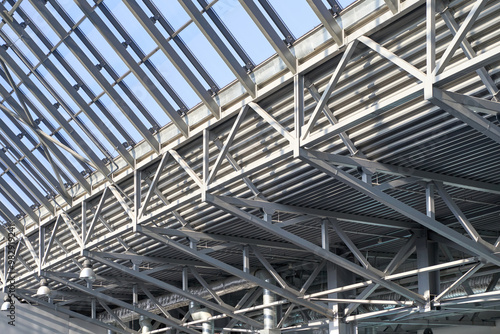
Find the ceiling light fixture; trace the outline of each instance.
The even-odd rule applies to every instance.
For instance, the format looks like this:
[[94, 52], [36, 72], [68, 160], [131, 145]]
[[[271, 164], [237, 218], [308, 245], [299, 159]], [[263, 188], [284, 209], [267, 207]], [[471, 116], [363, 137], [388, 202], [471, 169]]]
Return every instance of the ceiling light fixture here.
[[37, 291], [37, 295], [40, 296], [47, 296], [49, 295], [51, 291], [49, 287], [48, 288], [48, 283], [46, 279], [44, 278], [43, 277], [40, 281], [40, 286]]
[[4, 296], [4, 301], [0, 309], [2, 311], [8, 311], [11, 307], [12, 303], [11, 302], [11, 298], [7, 295]]
[[89, 261], [91, 260], [86, 259], [83, 263], [83, 268], [80, 273], [80, 276], [78, 276], [82, 279], [84, 279], [90, 282], [94, 282], [96, 278], [95, 272], [94, 272], [92, 268], [92, 263]]

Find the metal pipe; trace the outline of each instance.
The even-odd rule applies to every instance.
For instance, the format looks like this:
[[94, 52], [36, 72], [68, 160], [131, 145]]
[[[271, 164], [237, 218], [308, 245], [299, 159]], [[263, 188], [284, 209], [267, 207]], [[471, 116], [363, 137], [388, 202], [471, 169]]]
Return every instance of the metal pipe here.
[[147, 317], [141, 315], [139, 319], [139, 323], [141, 327], [141, 333], [149, 333], [152, 331], [153, 325], [152, 327], [151, 319]]
[[[426, 267], [386, 276], [383, 278], [386, 280], [391, 280], [403, 278], [416, 275], [419, 273], [428, 272], [459, 266], [467, 264], [476, 263], [480, 260], [476, 257], [472, 257], [464, 259], [436, 265]], [[353, 284], [329, 290], [319, 292], [304, 296], [303, 298], [308, 299], [334, 293], [342, 292], [352, 290], [363, 287], [367, 286], [373, 282], [370, 280], [367, 281]]]
[[[274, 329], [277, 327], [276, 310], [275, 306], [268, 306], [263, 309], [264, 321], [264, 329]], [[263, 305], [265, 306], [271, 304], [275, 302], [276, 298], [275, 294], [268, 290], [263, 288]], [[275, 284], [275, 281], [268, 271], [264, 270], [257, 270], [254, 275], [258, 278], [262, 279], [269, 283]]]
[[203, 321], [202, 326], [202, 334], [213, 334], [213, 322], [208, 320], [212, 315], [210, 311], [206, 308], [200, 306], [200, 304], [194, 302], [190, 302], [190, 307], [189, 307], [192, 319], [196, 321], [200, 321], [201, 320]]
[[356, 303], [365, 304], [386, 305], [390, 305], [409, 306], [413, 306], [415, 303], [412, 301], [407, 301], [385, 300], [372, 300], [352, 299], [348, 299], [328, 298], [311, 298], [311, 300], [315, 300], [328, 302], [343, 303]]

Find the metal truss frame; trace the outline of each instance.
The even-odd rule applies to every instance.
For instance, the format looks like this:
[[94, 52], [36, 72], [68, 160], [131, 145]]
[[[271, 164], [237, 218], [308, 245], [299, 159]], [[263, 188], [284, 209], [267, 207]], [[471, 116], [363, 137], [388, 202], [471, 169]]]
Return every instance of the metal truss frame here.
[[[136, 123], [128, 110], [122, 110], [138, 128], [157, 155], [152, 161], [138, 166], [127, 150], [120, 150], [122, 157], [135, 171], [129, 179], [104, 185], [76, 205], [69, 198], [73, 211], [57, 210], [37, 191], [32, 194], [55, 215], [42, 221], [26, 205], [7, 184], [0, 183], [0, 187], [39, 224], [36, 235], [26, 234], [22, 223], [3, 205], [0, 210], [19, 230], [16, 256], [27, 269], [20, 280], [42, 276], [97, 299], [108, 313], [113, 314], [109, 302], [183, 331], [197, 333], [187, 321], [172, 317], [160, 304], [145, 283], [177, 294], [231, 318], [230, 327], [238, 322], [253, 329], [262, 328], [262, 324], [246, 314], [257, 300], [253, 291], [248, 293], [234, 306], [227, 303], [213, 290], [200, 272], [201, 268], [217, 269], [273, 292], [282, 298], [275, 303], [289, 305], [278, 324], [281, 328], [296, 306], [305, 307], [328, 318], [363, 324], [422, 324], [414, 313], [427, 311], [438, 304], [446, 315], [454, 306], [473, 303], [486, 297], [485, 307], [498, 300], [498, 292], [493, 290], [499, 275], [500, 257], [496, 254], [500, 241], [490, 242], [473, 225], [446, 187], [459, 188], [495, 195], [500, 194], [499, 185], [377, 161], [360, 152], [349, 135], [350, 130], [406, 102], [419, 98], [430, 108], [440, 108], [490, 140], [500, 143], [500, 129], [490, 118], [500, 112], [500, 104], [495, 99], [480, 98], [454, 92], [446, 86], [464, 74], [476, 71], [490, 98], [499, 93], [485, 66], [499, 60], [498, 47], [475, 56], [466, 37], [487, 1], [477, 1], [460, 27], [447, 9], [439, 13], [453, 36], [440, 59], [436, 59], [436, 20], [438, 0], [426, 0], [426, 58], [423, 70], [372, 37], [365, 35], [347, 38], [318, 1], [308, 1], [338, 45], [343, 46], [335, 62], [336, 66], [325, 84], [314, 83], [287, 48], [252, 1], [241, 1], [261, 30], [269, 32], [266, 36], [290, 71], [286, 84], [293, 86], [292, 116], [287, 123], [276, 116], [265, 98], [273, 94], [263, 94], [191, 1], [181, 0], [181, 4], [238, 78], [250, 97], [234, 109], [225, 126], [205, 128], [192, 135], [186, 123], [163, 97], [151, 91], [183, 135], [192, 137], [190, 142], [160, 148], [160, 144], [142, 123]], [[331, 183], [336, 182], [400, 214], [407, 220], [386, 219], [281, 203], [263, 194], [254, 180], [260, 172], [284, 162], [313, 171]], [[359, 53], [376, 55], [405, 75], [414, 84], [348, 116], [337, 118], [333, 98], [344, 72], [359, 60]], [[82, 285], [51, 270], [67, 260], [81, 255], [94, 260], [102, 270], [113, 269], [144, 282], [140, 289], [155, 303], [162, 315], [144, 310], [92, 288]], [[341, 226], [342, 222], [394, 228], [412, 235], [385, 268], [377, 268]], [[201, 208], [218, 212], [220, 216], [248, 223], [281, 241], [267, 241], [205, 232], [192, 226], [184, 212], [194, 201]], [[262, 247], [296, 250], [315, 255], [319, 260], [310, 278], [299, 288], [293, 287], [284, 279], [262, 251]], [[158, 271], [179, 266], [187, 268], [214, 301], [202, 298], [183, 289], [153, 277], [154, 270], [136, 270], [135, 266], [140, 260], [164, 265]], [[232, 153], [241, 145], [238, 141], [248, 131], [244, 125], [257, 119], [262, 131], [269, 135], [279, 149], [248, 163]], [[138, 18], [191, 85], [216, 119], [223, 116], [220, 109], [174, 52], [168, 48], [142, 10], [135, 11]], [[305, 294], [326, 263], [355, 274], [361, 281], [312, 294]], [[75, 0], [138, 77], [145, 79], [146, 75], [86, 1]], [[427, 231], [433, 231], [473, 257], [434, 264]], [[134, 253], [126, 233], [160, 244], [183, 254], [190, 260], [151, 257]], [[495, 273], [487, 292], [455, 298], [445, 298], [447, 293], [468, 280], [485, 267]], [[392, 190], [405, 185], [425, 185], [426, 212], [421, 212], [393, 194]], [[396, 304], [396, 308], [353, 314], [362, 304], [384, 304], [378, 299], [367, 299], [378, 289], [393, 292], [405, 298], [383, 305]], [[35, 44], [25, 37], [27, 44], [40, 60], [48, 63], [49, 68], [85, 112], [91, 110]], [[458, 266], [465, 266], [466, 271], [435, 296], [431, 291], [438, 280], [434, 274]], [[435, 210], [435, 191], [464, 230], [464, 234], [436, 219]], [[322, 244], [308, 240], [287, 229], [304, 223], [321, 228]], [[250, 274], [250, 250], [257, 261], [277, 282], [276, 286]], [[4, 51], [0, 50], [0, 56], [6, 64], [4, 71], [8, 77], [7, 66], [36, 92], [36, 88]], [[105, 81], [71, 39], [64, 41], [101, 83]], [[230, 249], [242, 257], [241, 268], [217, 259], [218, 251]], [[322, 144], [339, 136], [349, 155], [334, 153], [322, 149]], [[349, 257], [338, 255], [329, 248], [329, 233], [335, 233]], [[416, 251], [419, 266], [416, 270], [393, 273]], [[61, 175], [55, 180], [39, 161], [34, 166], [55, 189], [61, 186]], [[169, 177], [182, 179], [184, 190], [174, 195], [165, 190]], [[397, 280], [415, 275], [425, 280], [414, 292]], [[117, 241], [127, 252], [96, 252], [97, 246]], [[80, 318], [123, 333], [133, 332], [117, 319], [121, 329], [79, 314]], [[70, 315], [74, 312], [22, 293], [22, 297]], [[14, 106], [11, 116], [32, 125], [32, 120], [25, 118], [26, 108]], [[361, 288], [355, 298], [332, 298], [328, 295]], [[107, 168], [90, 156], [82, 161], [109, 175]], [[397, 178], [378, 185], [372, 180], [375, 172]], [[53, 142], [41, 135], [44, 150], [58, 156]], [[227, 188], [238, 182], [245, 190], [234, 196], [227, 195]], [[387, 0], [387, 7], [394, 13], [402, 13], [402, 3]], [[3, 151], [0, 157], [13, 174], [21, 175]], [[285, 221], [273, 222], [273, 214], [279, 211], [293, 216]], [[336, 313], [324, 302], [348, 304], [340, 313]], [[58, 238], [64, 225], [68, 229], [64, 239], [74, 241], [69, 248]], [[0, 275], [5, 290], [9, 276], [6, 261]], [[21, 24], [3, 17], [15, 32], [22, 35]], [[452, 59], [460, 46], [468, 60], [457, 62]], [[188, 145], [198, 145], [198, 159], [186, 154]], [[174, 220], [177, 227], [156, 227], [160, 220]], [[200, 240], [218, 243], [210, 249], [197, 248]], [[50, 13], [39, 3], [32, 1], [44, 17], [50, 20]], [[103, 90], [121, 104], [112, 87], [103, 84]], [[25, 156], [31, 156], [21, 142], [15, 141], [16, 148]], [[488, 325], [492, 323], [470, 320], [459, 324]], [[11, 139], [17, 136], [0, 123], [3, 132]], [[437, 325], [455, 325], [454, 321], [436, 320]], [[107, 133], [106, 138], [116, 145], [124, 146]], [[50, 258], [57, 246], [64, 254]], [[62, 27], [54, 23], [53, 28], [63, 36]], [[136, 8], [137, 2], [126, 0], [129, 8]], [[31, 259], [23, 258], [20, 253], [29, 254]], [[123, 261], [133, 261], [132, 269]], [[34, 248], [32, 239], [37, 239], [38, 247]], [[96, 230], [106, 231], [103, 238]], [[45, 240], [50, 225], [50, 238]]]

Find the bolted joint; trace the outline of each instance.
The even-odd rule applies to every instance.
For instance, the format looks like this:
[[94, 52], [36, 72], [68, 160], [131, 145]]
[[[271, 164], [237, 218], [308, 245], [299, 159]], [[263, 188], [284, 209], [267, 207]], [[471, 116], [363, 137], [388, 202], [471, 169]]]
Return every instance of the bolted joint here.
[[132, 42], [131, 40], [130, 40], [125, 40], [125, 41], [121, 43], [126, 49]]
[[251, 63], [247, 63], [247, 64], [243, 66], [243, 68], [247, 73], [248, 74], [252, 73], [254, 68], [255, 68], [255, 65]]
[[150, 17], [151, 21], [154, 23], [156, 23], [158, 20], [159, 22], [160, 16], [159, 14], [155, 14], [154, 16]]
[[434, 93], [434, 89], [433, 84], [431, 81], [432, 79], [428, 77], [427, 80], [427, 81], [424, 86], [424, 99], [431, 102], [435, 99]]
[[177, 111], [180, 116], [183, 117], [187, 115], [187, 109], [184, 107], [183, 107], [178, 110]]

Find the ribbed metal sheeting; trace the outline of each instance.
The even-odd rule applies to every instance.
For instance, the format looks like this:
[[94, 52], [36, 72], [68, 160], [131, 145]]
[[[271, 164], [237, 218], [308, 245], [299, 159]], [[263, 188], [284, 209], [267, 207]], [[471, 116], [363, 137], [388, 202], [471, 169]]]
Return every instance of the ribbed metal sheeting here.
[[[370, 159], [392, 164], [495, 184], [500, 184], [500, 146], [419, 97], [390, 110], [348, 131], [349, 135], [356, 147]], [[323, 174], [288, 154], [277, 162], [250, 175], [251, 180], [264, 196], [273, 202], [387, 219], [395, 221], [409, 222], [408, 218], [359, 193]], [[359, 47], [358, 52], [345, 70], [337, 87], [327, 103], [340, 120], [379, 101], [416, 86], [417, 81], [375, 53]], [[177, 163], [169, 162], [162, 175], [157, 189], [171, 201], [186, 201], [177, 211], [195, 230], [223, 235], [251, 238], [255, 240], [280, 241], [279, 236], [270, 235], [201, 201], [198, 186]], [[237, 133], [230, 152], [242, 168], [286, 149], [289, 143], [257, 115], [251, 111]], [[425, 69], [425, 33], [424, 10], [422, 6], [391, 26], [370, 37], [421, 70]], [[499, 224], [492, 224], [498, 216], [498, 195], [446, 186], [473, 224], [494, 236], [500, 233]], [[393, 252], [410, 235], [406, 229], [392, 229], [358, 224], [342, 221], [341, 225], [357, 244], [370, 243], [372, 251]], [[467, 37], [474, 48], [483, 52], [499, 46], [500, 37], [496, 31], [500, 26], [500, 3], [491, 0]], [[286, 84], [280, 91], [259, 102], [276, 120], [290, 132], [294, 131], [293, 102], [293, 87]], [[127, 231], [121, 237], [140, 254], [189, 260], [189, 256]], [[488, 93], [474, 72], [446, 85], [446, 89], [480, 97], [487, 97]], [[421, 211], [425, 210], [424, 188], [418, 184], [401, 187], [388, 193]], [[197, 174], [202, 175], [202, 139], [198, 137], [176, 150]], [[110, 195], [101, 214], [115, 230], [123, 227], [130, 221], [119, 205]], [[337, 62], [338, 57], [327, 61], [308, 74], [308, 78], [322, 92]], [[319, 245], [321, 234], [319, 220], [312, 220], [286, 229]], [[237, 180], [212, 192], [216, 195], [255, 198], [243, 181]], [[298, 262], [310, 261], [313, 255], [300, 251], [283, 253], [263, 252], [276, 265], [286, 265], [294, 257]], [[334, 136], [310, 147], [323, 152], [347, 155], [347, 150], [341, 140]], [[437, 54], [441, 55], [452, 37], [442, 20], [437, 18]], [[234, 265], [241, 264], [240, 250], [226, 249], [210, 254], [215, 258]], [[458, 21], [462, 20], [473, 5], [474, 1], [455, 1], [450, 4]], [[158, 227], [180, 228], [179, 222], [169, 213], [146, 225]], [[452, 224], [456, 221], [442, 202], [437, 199], [437, 220]], [[233, 118], [210, 129], [224, 143], [233, 122]], [[171, 271], [154, 274], [160, 280], [180, 282], [180, 271], [178, 267]], [[58, 236], [69, 252], [78, 249], [70, 233], [66, 231]], [[110, 240], [94, 250], [123, 252], [121, 245], [115, 240]], [[53, 266], [54, 271], [78, 272], [77, 267], [67, 260]], [[129, 178], [118, 184], [125, 194], [133, 199], [133, 180]], [[233, 168], [224, 160], [215, 180], [230, 174]], [[307, 120], [315, 106], [311, 95], [305, 94]], [[499, 77], [500, 63], [489, 65], [489, 72], [496, 81]], [[157, 197], [153, 197], [146, 214], [164, 205]], [[109, 233], [102, 225], [97, 225], [93, 237], [104, 237]], [[117, 275], [117, 271], [108, 270], [105, 266], [95, 265], [98, 273]], [[210, 163], [214, 164], [218, 150], [212, 142], [210, 148]], [[381, 174], [373, 177], [380, 183], [398, 178]], [[24, 261], [35, 267], [28, 251], [23, 250], [20, 255]], [[37, 284], [27, 279], [19, 283], [20, 287], [33, 289]], [[466, 59], [458, 50], [451, 66], [457, 65]], [[325, 118], [320, 118], [315, 130], [325, 129], [328, 124]], [[52, 256], [56, 258], [64, 252], [55, 244]], [[220, 273], [208, 271], [203, 273], [213, 280]], [[275, 213], [274, 221], [292, 217]], [[75, 221], [81, 220], [80, 212], [70, 212]], [[27, 275], [29, 271], [20, 265], [19, 276]], [[330, 230], [333, 243], [339, 242], [338, 236]], [[218, 242], [206, 242], [205, 247], [214, 247]], [[152, 164], [148, 171], [154, 173], [156, 164]], [[346, 169], [353, 175], [358, 176], [358, 171]], [[100, 201], [98, 195], [91, 207]], [[258, 210], [247, 210], [261, 216]], [[380, 235], [387, 235], [379, 244]], [[87, 220], [94, 216], [89, 210]]]

